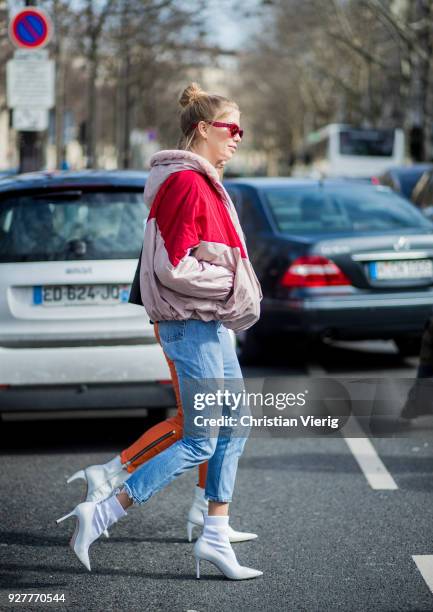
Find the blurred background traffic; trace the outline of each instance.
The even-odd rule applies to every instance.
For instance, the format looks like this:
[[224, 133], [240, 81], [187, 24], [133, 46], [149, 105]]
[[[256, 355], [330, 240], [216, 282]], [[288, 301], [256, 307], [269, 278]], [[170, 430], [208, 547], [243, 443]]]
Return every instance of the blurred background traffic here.
[[[383, 158], [384, 164], [370, 165], [372, 175], [386, 165], [430, 161], [432, 155], [431, 68], [433, 18], [431, 3], [425, 0], [306, 1], [301, 3], [284, 0], [250, 0], [236, 4], [230, 0], [159, 1], [155, 0], [43, 0], [26, 2], [45, 10], [52, 23], [52, 35], [45, 47], [55, 67], [53, 107], [49, 109], [48, 129], [40, 132], [32, 163], [20, 158], [23, 136], [14, 129], [14, 114], [6, 98], [6, 63], [14, 57], [15, 47], [8, 36], [9, 21], [26, 3], [19, 0], [0, 1], [0, 169], [7, 171], [31, 163], [32, 169], [79, 168], [145, 168], [153, 150], [174, 146], [179, 137], [175, 116], [177, 95], [187, 81], [197, 80], [207, 89], [231, 96], [239, 102], [245, 135], [242, 147], [227, 170], [233, 173], [285, 176], [310, 165], [325, 147], [321, 127], [334, 123], [376, 130], [363, 138], [359, 132], [345, 132], [342, 142], [343, 152]], [[334, 168], [334, 173], [348, 170]]]

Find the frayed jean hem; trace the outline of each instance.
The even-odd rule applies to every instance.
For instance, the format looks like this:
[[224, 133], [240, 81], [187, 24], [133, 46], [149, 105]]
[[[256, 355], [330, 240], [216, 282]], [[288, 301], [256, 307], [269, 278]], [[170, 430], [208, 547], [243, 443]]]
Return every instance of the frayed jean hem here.
[[145, 503], [149, 498], [150, 496], [144, 500], [138, 498], [134, 492], [127, 483], [126, 480], [123, 484], [123, 489], [131, 500], [132, 500], [133, 504], [141, 505]]

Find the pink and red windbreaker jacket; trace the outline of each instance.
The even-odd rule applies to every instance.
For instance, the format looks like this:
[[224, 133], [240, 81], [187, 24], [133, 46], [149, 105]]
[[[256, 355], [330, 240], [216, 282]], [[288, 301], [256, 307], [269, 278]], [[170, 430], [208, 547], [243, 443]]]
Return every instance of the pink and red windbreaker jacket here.
[[227, 328], [237, 331], [245, 330], [252, 326], [259, 318], [262, 295], [260, 285], [249, 260], [243, 234], [235, 208], [214, 167], [202, 156], [183, 150], [167, 150], [156, 153], [151, 159], [151, 169], [144, 191], [144, 199], [150, 211], [146, 225], [139, 272], [141, 298], [148, 314], [153, 321], [166, 320], [199, 319], [204, 321], [221, 320]]

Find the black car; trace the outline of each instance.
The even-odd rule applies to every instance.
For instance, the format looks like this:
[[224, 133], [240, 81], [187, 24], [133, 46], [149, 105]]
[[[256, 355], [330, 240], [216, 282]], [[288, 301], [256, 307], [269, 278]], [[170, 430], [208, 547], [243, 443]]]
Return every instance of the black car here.
[[320, 181], [279, 178], [230, 179], [225, 184], [237, 208], [246, 236], [249, 255], [262, 286], [264, 296], [260, 321], [242, 337], [243, 358], [251, 361], [268, 340], [280, 341], [283, 332], [300, 339], [323, 337], [338, 339], [393, 339], [402, 353], [412, 352], [425, 322], [433, 307], [433, 224], [405, 199], [386, 187], [347, 181]]
[[383, 185], [388, 186], [396, 192], [411, 200], [413, 191], [416, 184], [424, 173], [432, 169], [432, 164], [415, 164], [410, 166], [397, 166], [389, 169], [381, 175], [376, 178], [378, 182]]
[[6, 179], [11, 177], [17, 174], [18, 170], [16, 169], [9, 169], [5, 170], [0, 170], [0, 180]]

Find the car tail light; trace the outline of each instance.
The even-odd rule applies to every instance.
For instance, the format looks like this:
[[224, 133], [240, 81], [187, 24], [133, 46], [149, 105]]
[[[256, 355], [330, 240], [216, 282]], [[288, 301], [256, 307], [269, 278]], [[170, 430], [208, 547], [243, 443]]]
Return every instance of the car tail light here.
[[351, 285], [350, 281], [336, 264], [332, 261], [322, 256], [303, 256], [296, 259], [290, 266], [285, 273], [280, 282], [282, 286], [290, 288], [301, 287], [310, 287]]
[[172, 380], [170, 379], [162, 379], [157, 381], [159, 384], [168, 385], [172, 384]]

